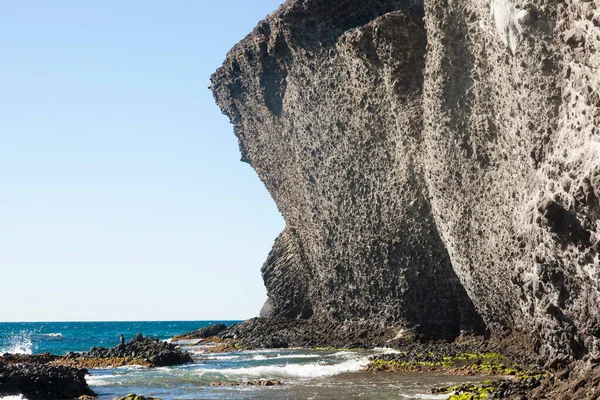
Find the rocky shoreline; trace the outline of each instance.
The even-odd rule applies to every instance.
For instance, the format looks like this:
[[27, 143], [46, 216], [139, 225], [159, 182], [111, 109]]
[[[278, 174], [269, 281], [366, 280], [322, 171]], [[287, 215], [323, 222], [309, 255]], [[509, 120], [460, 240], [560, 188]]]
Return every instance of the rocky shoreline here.
[[[449, 400], [512, 399], [558, 399], [573, 400], [600, 397], [600, 360], [589, 359], [584, 363], [555, 362], [542, 365], [539, 358], [521, 350], [519, 345], [509, 346], [500, 339], [487, 336], [464, 336], [453, 341], [425, 340], [417, 338], [399, 339], [383, 343], [366, 336], [363, 341], [356, 341], [354, 336], [344, 331], [330, 335], [328, 340], [322, 340], [323, 331], [306, 321], [277, 318], [255, 318], [227, 327], [215, 325], [175, 336], [172, 343], [163, 342], [137, 334], [131, 341], [111, 348], [93, 348], [86, 353], [61, 356], [49, 354], [27, 355], [6, 354], [0, 357], [0, 395], [24, 395], [28, 400], [92, 398], [96, 395], [86, 383], [85, 378], [89, 368], [106, 368], [127, 365], [141, 365], [149, 367], [184, 364], [192, 361], [189, 353], [181, 349], [188, 345], [206, 344], [206, 354], [229, 352], [252, 349], [295, 348], [332, 350], [369, 349], [378, 346], [385, 346], [396, 351], [371, 357], [364, 371], [380, 373], [408, 372], [413, 373], [433, 372], [454, 375], [483, 376], [481, 383], [446, 387], [431, 388], [433, 394], [447, 394]], [[282, 381], [262, 379], [237, 382], [213, 382], [212, 386], [279, 386]], [[124, 398], [145, 398], [135, 394]]]
[[160, 341], [157, 339], [148, 337], [138, 334], [127, 343], [122, 343], [112, 348], [95, 347], [81, 354], [75, 353], [70, 353], [52, 362], [56, 365], [63, 365], [81, 368], [98, 368], [115, 367], [127, 365], [139, 365], [149, 367], [157, 367], [179, 365], [192, 362], [190, 354], [177, 348], [174, 344]]
[[17, 362], [13, 362], [0, 356], [0, 396], [7, 395], [23, 395], [29, 400], [75, 399], [84, 396], [94, 397], [95, 393], [91, 390], [86, 382], [85, 377], [88, 373], [87, 369], [53, 365], [41, 363], [39, 358], [28, 360], [24, 358]]
[[[215, 328], [220, 332], [212, 337], [205, 333], [214, 332], [212, 327], [203, 328], [205, 334], [195, 337], [205, 344], [212, 344], [207, 353], [231, 352], [250, 349], [290, 348], [323, 349], [371, 349], [378, 346], [386, 346], [398, 352], [372, 357], [364, 370], [379, 373], [402, 372], [431, 372], [455, 375], [485, 376], [479, 384], [432, 388], [432, 394], [448, 394], [448, 400], [510, 399], [514, 400], [561, 399], [567, 400], [597, 399], [600, 394], [600, 360], [589, 359], [584, 362], [574, 363], [558, 359], [547, 361], [528, 351], [526, 345], [514, 342], [514, 336], [498, 338], [483, 335], [477, 336], [467, 335], [454, 341], [426, 340], [417, 338], [389, 340], [384, 342], [371, 338], [358, 341], [344, 330], [338, 335], [332, 333], [323, 341], [325, 331], [311, 325], [309, 321], [278, 318], [253, 318], [225, 329]], [[215, 385], [238, 385], [244, 383], [216, 382]], [[189, 333], [177, 337], [190, 337]]]
[[89, 373], [88, 369], [97, 368], [111, 368], [129, 365], [139, 365], [147, 367], [154, 367], [178, 365], [185, 364], [193, 361], [189, 353], [180, 350], [173, 344], [146, 337], [138, 333], [129, 343], [122, 343], [112, 348], [95, 347], [84, 353], [70, 353], [65, 356], [54, 355], [47, 353], [36, 355], [6, 354], [0, 356], [0, 396], [7, 395], [23, 395], [29, 400], [57, 400], [83, 398], [82, 396], [95, 397], [95, 393], [90, 389], [85, 379], [85, 375]]

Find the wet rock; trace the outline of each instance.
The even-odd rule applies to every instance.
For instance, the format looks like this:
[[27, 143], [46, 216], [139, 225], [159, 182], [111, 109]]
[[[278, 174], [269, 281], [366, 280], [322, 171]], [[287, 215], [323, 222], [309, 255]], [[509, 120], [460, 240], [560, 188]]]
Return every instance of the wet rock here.
[[85, 376], [88, 372], [87, 370], [58, 366], [54, 366], [37, 362], [29, 363], [16, 363], [4, 364], [0, 362], [0, 396], [9, 395], [17, 395], [21, 394], [30, 400], [51, 400], [74, 399], [84, 395], [93, 396], [95, 395], [86, 383]]
[[95, 347], [82, 354], [70, 353], [63, 358], [55, 361], [54, 364], [91, 368], [99, 368], [114, 367], [126, 365], [141, 365], [149, 367], [170, 366], [188, 363], [193, 361], [189, 353], [178, 349], [176, 345], [138, 334], [126, 344], [120, 344], [112, 348]]
[[217, 381], [219, 382], [213, 382], [209, 385], [212, 386], [240, 386], [240, 383], [238, 382], [223, 382]]
[[[251, 381], [247, 381], [243, 383], [243, 385], [248, 386], [277, 386], [282, 385], [282, 382], [277, 380], [273, 380], [261, 379], [262, 380]], [[212, 385], [210, 386], [238, 386], [242, 385], [241, 383], [237, 382], [214, 382], [210, 384]]]
[[249, 381], [245, 382], [245, 385], [250, 386], [277, 386], [282, 385], [281, 381], [275, 380], [258, 380], [256, 381]]
[[120, 400], [161, 400], [161, 399], [153, 397], [150, 397], [133, 394], [128, 394], [128, 395], [119, 399]]

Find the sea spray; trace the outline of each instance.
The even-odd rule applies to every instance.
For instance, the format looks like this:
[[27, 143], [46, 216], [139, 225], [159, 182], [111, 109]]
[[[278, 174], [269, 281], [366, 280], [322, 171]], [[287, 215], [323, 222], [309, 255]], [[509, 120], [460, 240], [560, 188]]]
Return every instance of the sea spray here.
[[[369, 356], [396, 351], [388, 348], [369, 350], [332, 349], [328, 350], [294, 349], [260, 349], [218, 354], [205, 354], [206, 346], [196, 346], [197, 341], [190, 341], [184, 349], [193, 351], [194, 362], [176, 367], [150, 368], [131, 366], [108, 369], [91, 369], [85, 380], [99, 396], [97, 400], [109, 400], [131, 393], [143, 394], [166, 399], [198, 400], [203, 399], [255, 399], [276, 400], [280, 399], [335, 398], [374, 400], [385, 398], [397, 398], [431, 400], [443, 398], [429, 393], [433, 386], [448, 386], [475, 381], [474, 377], [458, 377], [423, 374], [377, 374], [359, 371], [367, 362]], [[48, 351], [55, 354], [65, 354], [70, 351], [85, 351], [94, 346], [115, 346], [122, 332], [128, 339], [138, 332], [148, 333], [164, 339], [214, 323], [209, 321], [106, 322], [0, 323], [0, 349], [3, 353], [8, 349], [24, 353]], [[256, 381], [262, 379], [280, 380], [284, 385], [270, 387], [244, 385], [248, 381]], [[209, 386], [215, 382], [234, 382], [241, 386]], [[26, 400], [21, 397], [12, 396], [1, 400]]]
[[14, 334], [9, 335], [2, 341], [0, 349], [0, 355], [8, 353], [15, 354], [32, 354], [33, 344], [30, 332], [22, 331], [21, 332]]

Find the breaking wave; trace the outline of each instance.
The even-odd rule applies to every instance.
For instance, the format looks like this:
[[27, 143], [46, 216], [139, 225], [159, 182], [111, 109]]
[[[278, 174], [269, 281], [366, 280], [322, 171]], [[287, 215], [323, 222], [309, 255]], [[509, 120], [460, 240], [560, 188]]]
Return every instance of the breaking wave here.
[[13, 354], [32, 354], [33, 343], [31, 337], [30, 333], [26, 332], [21, 332], [7, 337], [5, 341], [5, 347], [0, 348], [0, 355], [8, 353]]
[[306, 379], [332, 376], [344, 373], [359, 371], [370, 362], [367, 357], [349, 360], [340, 363], [325, 364], [321, 363], [299, 364], [272, 365], [237, 368], [213, 369], [208, 369], [200, 370], [201, 375], [208, 373], [222, 375], [228, 379], [263, 378], [271, 379], [286, 378]]
[[291, 359], [307, 359], [322, 358], [323, 356], [316, 354], [281, 354], [267, 355], [257, 354], [259, 355], [252, 356], [250, 360], [268, 360]]
[[39, 336], [46, 337], [60, 338], [63, 337], [62, 333], [48, 333], [46, 334], [39, 334]]

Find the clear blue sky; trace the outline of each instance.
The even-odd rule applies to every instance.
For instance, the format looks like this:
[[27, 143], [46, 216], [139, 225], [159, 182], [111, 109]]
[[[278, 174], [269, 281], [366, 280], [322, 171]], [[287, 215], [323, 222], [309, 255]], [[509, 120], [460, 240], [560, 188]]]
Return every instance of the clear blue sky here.
[[268, 193], [249, 165], [240, 162], [237, 141], [227, 118], [220, 113], [208, 88], [210, 74], [222, 63], [228, 50], [280, 4], [282, 0], [92, 1], [0, 0], [0, 273], [0, 321], [241, 319], [255, 316], [266, 297], [259, 270], [284, 223]]

